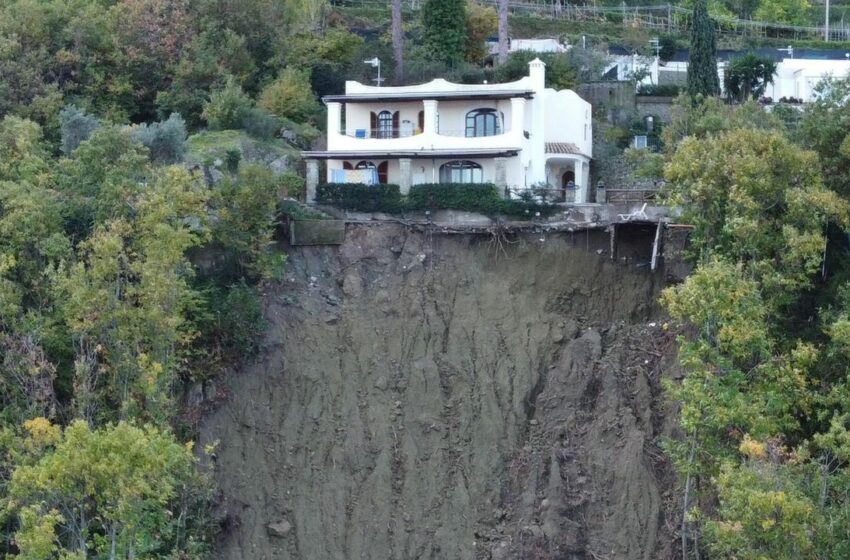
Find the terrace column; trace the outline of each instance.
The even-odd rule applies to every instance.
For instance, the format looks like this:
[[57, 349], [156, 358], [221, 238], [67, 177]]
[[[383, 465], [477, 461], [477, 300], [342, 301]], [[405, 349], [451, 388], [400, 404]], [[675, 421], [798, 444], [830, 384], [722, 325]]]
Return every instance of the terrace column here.
[[494, 182], [499, 191], [499, 196], [504, 196], [507, 185], [507, 158], [503, 157], [497, 157], [495, 160], [495, 171]]
[[424, 113], [423, 134], [437, 134], [438, 132], [437, 126], [438, 104], [437, 100], [423, 100]]
[[337, 148], [336, 144], [336, 140], [341, 134], [345, 134], [345, 132], [342, 128], [342, 123], [341, 119], [342, 113], [342, 104], [338, 102], [327, 102], [327, 126], [328, 148], [333, 149]]
[[306, 162], [306, 201], [310, 204], [315, 202], [316, 191], [319, 180], [318, 160], [312, 159], [308, 159]]
[[402, 158], [398, 160], [400, 170], [399, 185], [401, 194], [406, 195], [408, 194], [412, 185], [412, 160], [409, 158]]

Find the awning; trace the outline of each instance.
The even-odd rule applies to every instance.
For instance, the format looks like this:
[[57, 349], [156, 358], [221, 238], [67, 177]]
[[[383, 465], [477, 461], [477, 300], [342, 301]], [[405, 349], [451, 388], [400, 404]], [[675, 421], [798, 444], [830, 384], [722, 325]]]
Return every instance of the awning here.
[[545, 142], [545, 154], [572, 155], [579, 155], [584, 157], [588, 157], [587, 155], [583, 154], [575, 144], [570, 142]]

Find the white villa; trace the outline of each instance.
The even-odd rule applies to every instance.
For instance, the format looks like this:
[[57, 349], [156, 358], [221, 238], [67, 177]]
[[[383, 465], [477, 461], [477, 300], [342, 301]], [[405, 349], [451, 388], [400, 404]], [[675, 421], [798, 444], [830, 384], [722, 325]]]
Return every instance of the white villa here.
[[418, 85], [398, 87], [378, 87], [347, 81], [345, 94], [324, 97], [328, 115], [326, 150], [302, 152], [307, 164], [308, 201], [313, 201], [319, 178], [319, 160], [327, 161], [326, 181], [337, 183], [381, 182], [398, 184], [404, 194], [413, 185], [427, 183], [468, 183], [491, 182], [506, 190], [545, 185], [561, 189], [571, 182], [575, 185], [575, 202], [586, 202], [588, 198], [589, 164], [592, 154], [591, 106], [571, 90], [558, 91], [545, 87], [545, 63], [536, 59], [529, 64], [529, 75], [515, 82], [499, 84], [456, 84], [440, 79]]

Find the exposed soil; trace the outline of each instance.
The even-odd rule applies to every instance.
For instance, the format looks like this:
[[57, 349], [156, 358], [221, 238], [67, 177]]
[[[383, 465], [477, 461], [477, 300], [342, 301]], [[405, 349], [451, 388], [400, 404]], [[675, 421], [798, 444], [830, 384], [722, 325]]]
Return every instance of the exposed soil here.
[[214, 465], [228, 527], [218, 555], [223, 559], [487, 559], [641, 560], [673, 558], [673, 478], [657, 443], [670, 431], [658, 378], [674, 364], [673, 336], [664, 330], [656, 301], [665, 273], [648, 271], [653, 228], [619, 230], [618, 265], [609, 260], [609, 236], [602, 231], [508, 237], [434, 234], [392, 224], [350, 226], [343, 246], [289, 248], [288, 275], [267, 297], [268, 341], [261, 360], [226, 380], [226, 399], [202, 422], [201, 443], [219, 442]]

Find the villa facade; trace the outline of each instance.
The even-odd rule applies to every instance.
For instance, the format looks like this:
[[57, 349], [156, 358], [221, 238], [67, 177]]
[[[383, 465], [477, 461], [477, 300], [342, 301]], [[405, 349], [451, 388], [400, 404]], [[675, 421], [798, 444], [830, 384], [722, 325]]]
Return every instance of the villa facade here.
[[506, 194], [521, 189], [546, 185], [557, 189], [576, 188], [567, 195], [578, 203], [587, 201], [592, 143], [591, 106], [571, 90], [556, 90], [545, 87], [545, 63], [537, 59], [529, 63], [529, 75], [515, 82], [498, 84], [456, 84], [440, 79], [418, 85], [398, 87], [379, 87], [348, 81], [344, 95], [333, 95], [322, 98], [327, 107], [327, 150], [302, 152], [307, 164], [308, 200], [312, 200], [319, 181], [319, 161], [326, 161], [325, 181], [340, 183], [382, 182], [398, 184], [404, 194], [414, 185], [426, 183], [494, 183]]

